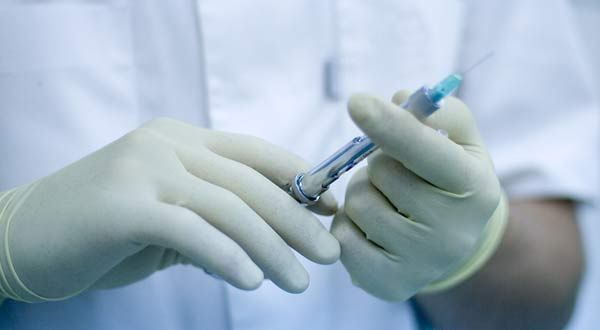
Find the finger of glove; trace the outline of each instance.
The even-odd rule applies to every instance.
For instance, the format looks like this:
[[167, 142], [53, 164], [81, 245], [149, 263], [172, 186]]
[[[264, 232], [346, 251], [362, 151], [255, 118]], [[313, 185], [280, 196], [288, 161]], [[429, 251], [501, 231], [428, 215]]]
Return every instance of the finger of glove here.
[[258, 267], [238, 244], [193, 212], [184, 208], [163, 203], [156, 203], [148, 209], [150, 211], [139, 226], [133, 230], [133, 238], [136, 243], [147, 245], [155, 245], [173, 249], [186, 256], [193, 264], [219, 276], [232, 285], [241, 289], [248, 290], [257, 288], [262, 282], [264, 275]]
[[423, 238], [428, 236], [429, 228], [425, 225], [411, 221], [398, 212], [385, 196], [372, 185], [369, 179], [366, 169], [360, 169], [353, 177], [348, 185], [344, 210], [353, 223], [358, 226], [365, 235], [367, 239], [375, 243], [391, 254], [398, 255], [416, 247], [422, 244]]
[[261, 269], [265, 275], [283, 290], [293, 293], [303, 292], [309, 285], [309, 276], [292, 251], [284, 241], [259, 215], [234, 193], [200, 179], [190, 174], [177, 181], [176, 185], [171, 188], [170, 198], [166, 198], [165, 201], [185, 207], [193, 211], [236, 242], [251, 258]]
[[[483, 143], [479, 134], [475, 120], [468, 108], [460, 99], [450, 96], [444, 99], [442, 108], [438, 110], [428, 117], [423, 120], [424, 124], [437, 130], [442, 130], [449, 134], [447, 137], [464, 148], [468, 151], [472, 151], [472, 156], [478, 156], [478, 149], [483, 148]], [[402, 90], [392, 96], [392, 103], [401, 106], [410, 96], [410, 91]]]
[[326, 264], [335, 262], [339, 257], [339, 244], [312, 213], [298, 203], [285, 192], [251, 168], [245, 165], [212, 153], [205, 152], [189, 157], [184, 154], [180, 157], [184, 165], [193, 175], [211, 183], [224, 188], [236, 194], [276, 231], [289, 245], [308, 258], [318, 263]]
[[[287, 192], [297, 174], [307, 172], [310, 168], [309, 164], [299, 157], [289, 152], [282, 148], [255, 137], [251, 136], [220, 132], [217, 132], [209, 138], [209, 148], [214, 152], [222, 156], [246, 165], [252, 168], [266, 177], [278, 186]], [[317, 203], [308, 208], [319, 214], [326, 215], [331, 215], [335, 213], [337, 209], [337, 202], [333, 195], [329, 192], [324, 192]]]
[[436, 186], [451, 191], [460, 192], [465, 189], [466, 181], [469, 173], [474, 166], [472, 159], [462, 147], [419, 121], [410, 113], [391, 103], [382, 101], [374, 97], [366, 95], [352, 95], [348, 105], [350, 114], [353, 120], [386, 154], [403, 163], [405, 167], [409, 169], [424, 179]]
[[125, 258], [117, 265], [95, 282], [91, 289], [106, 289], [118, 287], [133, 283], [141, 280], [151, 275], [155, 272], [177, 264], [190, 264], [190, 260], [174, 249], [170, 249], [155, 245], [151, 245], [144, 248], [140, 251]]
[[402, 283], [403, 279], [402, 274], [397, 270], [399, 269], [397, 260], [367, 239], [357, 226], [349, 219], [341, 208], [337, 213], [333, 221], [331, 229], [332, 234], [339, 240], [342, 250], [340, 258], [344, 266], [350, 275], [354, 284], [362, 288], [366, 291], [380, 298], [388, 300], [403, 300], [411, 297], [401, 288], [407, 283]]
[[[165, 140], [171, 142], [180, 154], [197, 153], [199, 149], [206, 147], [218, 154], [246, 165], [256, 170], [281, 188], [287, 191], [297, 173], [308, 171], [309, 167], [302, 159], [280, 148], [253, 136], [236, 134], [203, 129], [183, 122], [167, 118], [159, 118], [146, 123], [143, 127], [151, 130], [162, 136]], [[308, 207], [314, 212], [325, 215], [334, 214], [337, 209], [337, 202], [331, 193], [325, 192], [315, 205]]]
[[391, 100], [395, 105], [400, 106], [408, 100], [410, 96], [414, 91], [408, 90], [400, 90], [393, 95]]
[[[494, 198], [476, 196], [469, 194], [464, 196], [451, 193], [432, 186], [405, 168], [397, 161], [382, 153], [376, 153], [370, 158], [368, 168], [369, 180], [374, 187], [386, 197], [403, 216], [409, 225], [403, 232], [401, 238], [395, 242], [413, 250], [418, 250], [424, 260], [429, 260], [431, 265], [445, 265], [450, 261], [460, 259], [466, 251], [470, 251], [476, 240], [481, 234], [481, 230], [489, 218], [497, 203]], [[359, 223], [359, 217], [352, 214], [351, 218], [355, 223]], [[403, 249], [397, 249], [393, 253], [400, 253]]]
[[384, 195], [397, 211], [410, 220], [428, 226], [434, 227], [440, 216], [434, 213], [436, 206], [442, 205], [446, 205], [445, 201], [446, 197], [449, 193], [433, 186], [403, 166], [400, 162], [381, 152], [375, 152], [368, 160], [367, 172], [370, 183], [375, 187], [377, 191]]

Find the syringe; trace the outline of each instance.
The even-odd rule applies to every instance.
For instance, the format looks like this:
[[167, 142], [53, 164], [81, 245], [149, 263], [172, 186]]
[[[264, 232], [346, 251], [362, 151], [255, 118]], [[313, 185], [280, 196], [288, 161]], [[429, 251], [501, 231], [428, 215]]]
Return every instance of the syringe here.
[[[306, 173], [299, 173], [295, 178], [290, 188], [290, 194], [301, 203], [311, 205], [317, 202], [321, 194], [328, 190], [329, 186], [341, 176], [367, 157], [378, 148], [367, 136], [360, 136], [353, 139], [325, 160]], [[462, 84], [462, 76], [459, 74], [451, 74], [432, 88], [424, 86], [409, 96], [408, 100], [401, 105], [402, 108], [411, 112], [417, 119], [422, 120], [436, 111], [441, 107], [443, 99], [455, 91]]]

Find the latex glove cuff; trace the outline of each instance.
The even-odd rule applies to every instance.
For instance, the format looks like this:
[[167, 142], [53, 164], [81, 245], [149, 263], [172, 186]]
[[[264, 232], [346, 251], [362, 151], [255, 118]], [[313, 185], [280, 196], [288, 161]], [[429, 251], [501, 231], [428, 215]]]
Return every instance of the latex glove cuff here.
[[431, 283], [418, 293], [427, 294], [438, 293], [449, 289], [463, 282], [469, 278], [484, 266], [494, 253], [502, 240], [504, 232], [508, 222], [509, 207], [506, 195], [502, 192], [499, 203], [483, 231], [480, 239], [474, 252], [469, 259], [460, 266]]
[[61, 299], [44, 297], [37, 294], [28, 288], [21, 280], [14, 267], [10, 250], [10, 227], [13, 214], [18, 210], [21, 204], [36, 187], [39, 182], [39, 180], [29, 185], [26, 185], [15, 188], [0, 195], [0, 234], [2, 237], [0, 240], [0, 305], [7, 299], [11, 299], [30, 303], [39, 302], [61, 300], [69, 297], [61, 297]]

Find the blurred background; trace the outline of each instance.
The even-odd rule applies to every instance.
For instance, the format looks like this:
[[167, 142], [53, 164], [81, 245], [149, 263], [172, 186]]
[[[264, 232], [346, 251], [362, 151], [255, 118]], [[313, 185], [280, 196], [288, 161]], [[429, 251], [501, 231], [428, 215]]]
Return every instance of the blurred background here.
[[[600, 241], [598, 237], [600, 233], [600, 210], [598, 206], [599, 198], [597, 193], [596, 207], [584, 206], [580, 209], [580, 226], [584, 239], [587, 257], [587, 270], [580, 293], [578, 304], [568, 329], [573, 330], [596, 329], [600, 323]], [[570, 0], [574, 10], [574, 18], [580, 34], [580, 40], [588, 67], [592, 74], [589, 75], [595, 93], [596, 103], [600, 112], [600, 38], [597, 33], [600, 29], [600, 1], [594, 0]], [[600, 182], [596, 182], [597, 189], [600, 190]]]
[[[209, 65], [216, 73], [209, 82], [211, 107], [226, 110], [212, 113], [212, 123], [214, 127], [227, 130], [239, 130], [261, 136], [268, 140], [273, 140], [302, 155], [312, 162], [318, 161], [344, 143], [351, 137], [358, 134], [355, 127], [349, 120], [344, 109], [348, 93], [354, 91], [370, 91], [369, 87], [383, 97], [389, 97], [397, 87], [418, 86], [423, 82], [437, 79], [448, 72], [448, 67], [459, 62], [472, 63], [483, 54], [491, 49], [496, 50], [506, 47], [513, 51], [513, 58], [522, 59], [523, 51], [519, 46], [536, 47], [524, 42], [512, 48], [510, 43], [491, 47], [478, 47], [467, 53], [461, 53], [465, 58], [461, 62], [452, 56], [432, 56], [428, 58], [426, 54], [438, 54], [440, 49], [451, 48], [451, 44], [455, 42], [451, 37], [459, 34], [452, 29], [452, 11], [439, 8], [440, 16], [432, 17], [431, 21], [441, 21], [444, 17], [448, 19], [448, 24], [442, 24], [441, 28], [427, 30], [422, 26], [429, 27], [429, 21], [410, 20], [403, 16], [401, 20], [391, 14], [387, 16], [380, 15], [381, 8], [375, 8], [371, 16], [367, 10], [363, 11], [356, 10], [356, 21], [337, 22], [345, 17], [327, 16], [332, 11], [328, 8], [324, 8], [320, 11], [313, 8], [304, 12], [294, 12], [295, 16], [313, 18], [315, 24], [297, 24], [304, 29], [296, 29], [295, 25], [284, 19], [276, 23], [286, 27], [291, 26], [290, 31], [297, 33], [291, 38], [283, 38], [275, 33], [259, 37], [258, 41], [276, 49], [283, 49], [277, 59], [258, 56], [251, 50], [256, 46], [253, 39], [229, 40], [235, 27], [242, 32], [247, 32], [248, 26], [256, 25], [261, 30], [268, 21], [257, 15], [253, 17], [249, 11], [240, 10], [235, 12], [234, 0], [223, 5], [219, 5], [218, 1], [204, 1], [204, 13], [209, 17], [215, 7], [229, 7], [224, 9], [228, 16], [221, 21], [208, 21], [204, 29], [208, 49], [219, 49], [224, 54], [232, 54], [231, 58], [207, 55], [206, 61], [217, 65]], [[151, 87], [144, 91], [139, 99], [131, 102], [125, 97], [115, 99], [123, 102], [122, 109], [112, 103], [94, 103], [91, 96], [90, 103], [80, 106], [89, 112], [80, 117], [70, 117], [78, 113], [79, 104], [75, 105], [51, 94], [40, 102], [45, 108], [54, 105], [59, 109], [53, 117], [47, 112], [30, 112], [36, 115], [31, 115], [21, 110], [13, 111], [14, 121], [20, 123], [16, 131], [15, 136], [24, 131], [36, 131], [39, 136], [51, 136], [43, 141], [31, 139], [42, 150], [53, 150], [47, 158], [40, 162], [36, 149], [26, 144], [20, 145], [7, 138], [10, 131], [10, 111], [0, 109], [3, 118], [0, 122], [0, 150], [5, 154], [14, 155], [12, 161], [8, 156], [0, 161], [0, 191], [28, 181], [45, 174], [51, 169], [57, 169], [85, 154], [82, 150], [90, 152], [116, 138], [125, 132], [138, 126], [140, 122], [156, 116], [151, 109], [162, 109], [164, 100], [173, 101], [168, 109], [174, 109], [172, 113], [161, 112], [160, 114], [192, 122], [198, 122], [204, 120], [197, 114], [184, 114], [176, 111], [184, 108], [181, 101], [187, 93], [195, 94], [197, 85], [187, 84], [185, 80], [180, 81], [181, 85], [168, 81], [174, 87], [162, 86], [158, 75], [134, 75], [131, 70], [124, 70], [120, 67], [116, 71], [125, 82], [136, 79]], [[592, 181], [583, 183], [595, 187], [595, 208], [591, 200], [581, 205], [578, 210], [581, 230], [585, 247], [587, 267], [574, 313], [567, 330], [587, 330], [598, 329], [600, 324], [600, 268], [600, 207], [600, 182]], [[572, 10], [564, 13], [577, 29], [572, 43], [581, 48], [578, 53], [582, 58], [570, 58], [566, 56], [565, 63], [548, 63], [557, 67], [582, 60], [586, 71], [580, 86], [591, 87], [595, 98], [596, 109], [600, 115], [600, 38], [597, 33], [600, 29], [600, 0], [568, 0], [571, 8], [559, 8]], [[46, 52], [41, 60], [47, 60], [46, 66], [54, 65], [48, 58], [71, 65], [71, 49], [80, 50], [83, 58], [88, 58], [92, 64], [105, 63], [115, 59], [107, 57], [111, 45], [127, 44], [129, 35], [122, 33], [121, 26], [109, 21], [104, 23], [119, 38], [103, 40], [93, 43], [86, 39], [82, 41], [81, 47], [72, 47], [73, 41], [63, 37], [57, 41], [56, 54]], [[160, 52], [154, 52], [164, 57], [163, 50], [178, 61], [164, 61], [159, 63], [164, 64], [164, 74], [179, 73], [183, 75], [194, 70], [187, 68], [181, 72], [175, 72], [176, 62], [197, 61], [191, 46], [177, 48], [172, 44], [155, 43], [149, 38], [144, 39], [140, 38], [137, 42], [148, 49], [160, 48]], [[488, 136], [489, 145], [503, 146], [504, 144], [492, 140], [494, 136], [503, 139], [508, 135], [514, 134], [518, 125], [523, 123], [522, 109], [509, 109], [512, 99], [500, 105], [503, 110], [511, 110], [515, 112], [514, 122], [509, 125], [499, 125], [493, 120], [487, 118], [488, 125], [481, 131]], [[523, 88], [525, 99], [531, 99], [529, 92], [531, 87], [525, 77], [510, 66], [496, 72], [509, 78], [504, 80], [506, 89], [510, 90], [519, 84], [528, 88]], [[482, 82], [490, 85], [495, 83], [481, 77], [493, 66], [488, 64], [471, 73], [466, 82], [467, 91], [465, 95], [469, 100], [469, 87], [475, 93], [481, 91]], [[292, 129], [286, 123], [305, 122], [293, 118], [301, 113], [292, 109], [309, 109], [322, 118], [318, 123]], [[228, 60], [242, 69], [251, 70], [246, 66], [249, 58], [264, 65], [240, 77], [235, 75], [236, 71], [225, 66], [218, 68], [219, 63]], [[556, 152], [553, 141], [566, 141], [565, 145], [577, 140], [575, 136], [544, 136], [545, 148], [539, 154]], [[420, 32], [429, 32], [435, 37], [444, 37], [436, 40], [431, 49], [419, 44], [420, 34], [415, 33], [415, 41], [405, 32], [408, 28]], [[398, 59], [401, 55], [415, 57], [396, 67], [388, 66], [385, 61], [380, 61], [381, 49], [385, 49], [390, 58]], [[482, 17], [471, 37], [483, 39], [485, 45], [490, 36], [486, 34], [490, 24]], [[87, 121], [89, 113], [107, 111], [102, 107], [119, 109], [112, 114], [111, 120]], [[522, 17], [511, 27], [523, 36], [526, 32], [535, 30], [536, 26], [526, 25], [532, 21], [526, 17]], [[148, 25], [144, 20], [135, 21], [138, 34], [143, 36], [152, 35], [157, 26]], [[570, 103], [563, 99], [569, 96], [565, 91], [543, 89], [548, 98], [561, 99], [566, 104]], [[544, 12], [542, 7], [538, 11], [536, 6], [543, 7], [544, 1], [530, 1], [524, 0], [513, 3], [526, 4], [543, 18]], [[324, 143], [319, 134], [330, 130], [344, 133]], [[272, 120], [266, 121], [256, 114], [270, 107], [279, 110], [270, 114]], [[113, 84], [117, 95], [133, 94], [126, 90], [130, 84]], [[270, 82], [270, 79], [282, 79], [282, 83], [265, 84], [266, 88], [260, 84], [256, 84], [256, 76], [261, 77]], [[412, 1], [412, 5], [425, 12], [430, 12], [429, 2]], [[294, 84], [304, 86], [304, 79], [311, 82], [314, 88], [308, 88], [305, 95], [299, 93], [300, 88], [294, 88]], [[518, 143], [514, 143], [507, 150], [512, 151], [513, 147], [520, 148], [524, 157], [532, 154], [530, 149]], [[497, 162], [497, 168], [510, 168], [514, 157], [508, 155], [503, 162]], [[5, 79], [5, 85], [0, 79], [0, 90], [11, 90], [15, 85], [14, 80]], [[573, 173], [578, 167], [577, 161], [567, 158], [565, 164], [557, 164], [559, 168], [572, 165]], [[337, 45], [337, 34], [348, 33], [354, 38], [347, 38], [342, 46]], [[511, 1], [490, 1], [485, 4], [494, 7], [503, 7]], [[316, 61], [306, 64], [314, 70], [304, 70], [303, 61], [307, 59], [313, 60], [301, 50], [314, 57]], [[343, 196], [345, 185], [340, 183], [333, 188], [338, 196]], [[3, 32], [6, 39], [15, 32], [1, 29], [3, 21], [0, 17], [0, 41]], [[241, 0], [238, 7], [260, 7], [260, 1], [248, 2], [243, 6]], [[588, 127], [595, 127], [598, 134], [584, 134], [586, 140], [589, 135], [599, 140], [599, 122]], [[304, 134], [304, 144], [311, 146], [304, 149], [300, 149], [297, 137]], [[435, 63], [433, 69], [427, 72], [420, 66], [424, 63]], [[73, 24], [84, 30], [85, 20], [78, 18]], [[315, 7], [327, 7], [328, 1], [313, 1]], [[424, 55], [416, 52], [420, 47], [403, 47], [408, 43], [422, 46]], [[564, 50], [554, 44], [548, 43], [555, 47], [547, 53], [560, 53]], [[285, 66], [288, 71], [279, 71], [277, 65], [288, 62], [294, 64]], [[534, 59], [530, 61], [544, 69], [547, 63]], [[132, 6], [152, 7], [141, 1], [137, 2], [131, 1]], [[35, 84], [34, 90], [38, 92], [44, 90], [42, 81]], [[357, 0], [356, 7], [377, 7]], [[27, 104], [33, 97], [28, 94], [18, 101]], [[77, 130], [81, 134], [74, 138], [64, 132]], [[372, 34], [362, 33], [361, 26], [370, 26]], [[502, 135], [491, 132], [494, 128], [512, 133]], [[504, 60], [502, 56], [496, 56], [493, 63], [499, 64]], [[2, 53], [11, 47], [0, 48], [0, 67], [2, 64]], [[162, 95], [167, 90], [174, 92], [171, 98]], [[4, 94], [0, 93], [0, 99], [9, 100], [9, 93]], [[125, 52], [117, 51], [117, 60], [121, 60], [121, 55], [130, 49], [125, 48]], [[352, 55], [338, 59], [336, 52]], [[172, 21], [184, 25], [187, 21], [183, 18]], [[154, 14], [160, 17], [164, 13], [148, 11], [147, 15]], [[172, 1], [173, 8], [179, 5], [185, 1]], [[281, 3], [274, 2], [273, 7], [288, 7]], [[338, 76], [336, 71], [341, 68], [340, 72], [351, 72], [348, 74]], [[395, 25], [386, 25], [385, 19], [393, 20]], [[131, 64], [126, 61], [118, 64], [127, 68]], [[389, 26], [398, 26], [398, 31], [389, 31]], [[321, 72], [321, 57], [327, 58]], [[43, 3], [43, 1], [28, 0], [22, 2], [33, 3]], [[324, 50], [322, 54], [315, 52], [311, 47]], [[294, 51], [298, 56], [288, 56], [287, 51]], [[182, 39], [193, 36], [191, 28], [190, 36], [179, 34]], [[272, 90], [273, 85], [282, 86], [281, 90]], [[350, 1], [339, 0], [340, 4], [349, 5]], [[174, 41], [174, 39], [159, 35], [164, 40]], [[280, 136], [285, 137], [288, 145], [282, 143]], [[15, 65], [11, 64], [5, 66], [13, 71]], [[365, 45], [376, 45], [371, 49], [363, 48]], [[459, 51], [448, 51], [449, 54], [458, 55]], [[275, 307], [265, 304], [265, 311]], [[119, 18], [125, 20], [124, 14], [119, 11]], [[369, 63], [369, 66], [360, 66], [355, 63]], [[246, 311], [244, 304], [240, 304], [242, 313]], [[155, 64], [150, 58], [144, 58], [148, 63]], [[343, 31], [338, 31], [337, 25], [343, 25]], [[594, 155], [583, 159], [594, 161]], [[48, 27], [56, 27], [56, 22], [51, 22]], [[195, 103], [190, 102], [189, 108], [197, 107]], [[324, 13], [325, 18], [316, 16], [320, 12]], [[90, 0], [81, 2], [92, 3], [101, 1]], [[324, 76], [322, 89], [320, 83], [322, 74]], [[312, 134], [306, 129], [312, 129], [318, 134]], [[294, 100], [294, 107], [289, 106], [290, 100]], [[102, 45], [97, 52], [93, 46]], [[6, 170], [11, 166], [19, 171]], [[403, 81], [398, 84], [398, 77], [403, 77]], [[21, 164], [32, 164], [27, 169]], [[356, 43], [356, 38], [361, 39], [362, 44]], [[416, 54], [407, 54], [407, 48]], [[590, 150], [591, 156], [599, 150]], [[148, 111], [138, 111], [137, 106]], [[39, 131], [49, 127], [49, 132]], [[396, 24], [396, 20], [401, 21], [404, 25]], [[476, 104], [472, 97], [469, 104]], [[546, 74], [552, 70], [540, 70]], [[0, 4], [11, 2], [0, 0]], [[101, 90], [98, 94], [103, 94], [107, 90]], [[71, 95], [67, 93], [64, 97], [68, 99]], [[231, 24], [231, 21], [245, 24]], [[182, 91], [180, 95], [172, 90]], [[473, 108], [486, 109], [475, 105]], [[45, 125], [37, 123], [36, 118]], [[89, 126], [79, 124], [88, 122]], [[545, 109], [541, 109], [541, 113], [545, 114]], [[320, 148], [311, 148], [316, 144]], [[343, 179], [350, 179], [350, 174]], [[46, 149], [45, 144], [52, 147]], [[192, 307], [199, 310], [198, 305]], [[171, 12], [165, 12], [166, 17]], [[46, 89], [51, 84], [47, 82]], [[286, 308], [284, 303], [280, 308]], [[470, 0], [475, 4], [477, 0]], [[482, 112], [480, 116], [487, 115]], [[376, 29], [381, 25], [381, 30]], [[500, 11], [494, 13], [500, 15]]]

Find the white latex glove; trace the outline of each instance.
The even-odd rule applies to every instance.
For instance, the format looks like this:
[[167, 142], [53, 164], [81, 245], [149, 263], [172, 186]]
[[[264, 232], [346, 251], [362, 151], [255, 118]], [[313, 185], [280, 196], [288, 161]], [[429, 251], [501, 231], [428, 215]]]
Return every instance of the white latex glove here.
[[[257, 138], [202, 129], [170, 119], [158, 119], [147, 124], [94, 153], [52, 175], [0, 195], [0, 294], [13, 299], [30, 302], [64, 299], [90, 288], [108, 288], [128, 284], [144, 278], [156, 271], [177, 263], [189, 262], [219, 276], [234, 286], [244, 289], [252, 289], [259, 286], [265, 276], [284, 290], [296, 293], [307, 289], [309, 276], [288, 245], [315, 262], [326, 264], [334, 262], [339, 258], [339, 244], [310, 211], [300, 205], [281, 188], [290, 183], [296, 173], [308, 169], [308, 165], [297, 157]], [[336, 201], [328, 194], [316, 207], [316, 211], [327, 214], [335, 213]]]
[[[341, 260], [355, 284], [377, 297], [390, 300], [405, 300], [420, 291], [438, 291], [452, 286], [465, 279], [485, 263], [501, 239], [508, 211], [494, 168], [482, 142], [471, 114], [465, 105], [456, 98], [448, 98], [444, 106], [421, 124], [412, 114], [396, 106], [408, 98], [409, 92], [400, 92], [393, 97], [394, 104], [365, 95], [354, 95], [349, 102], [349, 112], [355, 123], [381, 148], [368, 159], [368, 167], [360, 170], [354, 175], [347, 189], [344, 209], [338, 212], [332, 226], [332, 232], [342, 246]], [[438, 133], [438, 129], [448, 132], [448, 137]]]

